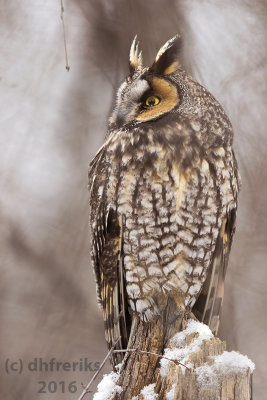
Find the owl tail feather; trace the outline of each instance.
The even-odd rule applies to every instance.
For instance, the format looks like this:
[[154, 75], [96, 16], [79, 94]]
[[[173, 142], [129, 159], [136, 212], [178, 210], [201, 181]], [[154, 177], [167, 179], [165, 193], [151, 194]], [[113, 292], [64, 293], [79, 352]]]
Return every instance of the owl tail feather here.
[[[105, 256], [106, 265], [111, 259], [113, 265], [116, 270], [116, 279], [110, 281], [106, 275], [102, 273], [102, 291], [101, 295], [104, 315], [105, 335], [109, 350], [113, 347], [116, 342], [115, 350], [119, 350], [127, 348], [131, 319], [129, 315], [127, 303], [123, 263], [122, 252], [123, 228], [122, 217], [118, 217], [113, 209], [110, 209], [107, 221], [107, 234], [105, 246], [108, 250]], [[114, 367], [122, 361], [123, 353], [113, 353], [111, 356], [111, 360]]]
[[220, 313], [223, 301], [224, 293], [224, 282], [227, 265], [232, 242], [232, 240], [235, 229], [236, 209], [232, 208], [229, 212], [226, 218], [223, 220], [217, 241], [213, 259], [209, 269], [209, 272], [197, 301], [192, 310], [196, 317], [202, 322], [209, 326], [214, 335], [217, 335], [220, 321]]

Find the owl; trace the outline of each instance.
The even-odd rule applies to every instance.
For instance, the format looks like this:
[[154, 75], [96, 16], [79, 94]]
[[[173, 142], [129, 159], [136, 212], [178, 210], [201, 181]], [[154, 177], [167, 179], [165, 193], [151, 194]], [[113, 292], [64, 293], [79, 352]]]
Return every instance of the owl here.
[[158, 317], [171, 303], [173, 316], [181, 310], [190, 310], [216, 333], [219, 322], [219, 315], [223, 298], [223, 286], [235, 225], [238, 192], [240, 184], [236, 159], [232, 148], [233, 134], [230, 122], [222, 107], [209, 92], [182, 69], [178, 60], [182, 39], [177, 35], [160, 48], [151, 67], [144, 67], [136, 38], [132, 43], [129, 60], [130, 73], [118, 90], [115, 108], [109, 120], [108, 131], [104, 143], [90, 164], [89, 172], [90, 214], [92, 257], [99, 301], [103, 310], [106, 338], [109, 349], [120, 336], [119, 348], [126, 348], [134, 314], [147, 323]]

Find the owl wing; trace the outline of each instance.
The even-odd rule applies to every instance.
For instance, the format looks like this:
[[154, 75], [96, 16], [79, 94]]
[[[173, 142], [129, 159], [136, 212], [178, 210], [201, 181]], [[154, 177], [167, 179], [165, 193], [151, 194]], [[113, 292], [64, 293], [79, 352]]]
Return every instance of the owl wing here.
[[219, 319], [221, 309], [224, 295], [224, 283], [227, 266], [232, 243], [233, 235], [235, 230], [236, 208], [232, 208], [228, 213], [222, 223], [215, 249], [212, 262], [207, 277], [197, 301], [192, 310], [198, 319], [202, 322], [208, 325], [214, 334], [217, 334], [220, 320]]
[[[115, 348], [122, 349], [127, 347], [128, 336], [126, 316], [127, 312], [126, 307], [126, 302], [125, 279], [123, 271], [122, 243], [123, 235], [122, 219], [117, 216], [116, 212], [113, 208], [109, 208], [108, 212], [105, 213], [104, 206], [99, 206], [97, 214], [97, 219], [92, 233], [93, 259], [95, 272], [97, 283], [99, 299], [103, 309], [106, 341], [110, 349], [117, 340], [120, 339]], [[113, 367], [122, 360], [122, 353], [112, 354]]]

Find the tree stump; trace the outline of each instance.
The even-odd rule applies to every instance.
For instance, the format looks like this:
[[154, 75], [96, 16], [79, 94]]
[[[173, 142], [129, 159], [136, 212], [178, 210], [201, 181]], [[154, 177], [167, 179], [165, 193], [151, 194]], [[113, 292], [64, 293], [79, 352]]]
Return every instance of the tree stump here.
[[151, 323], [144, 323], [135, 315], [127, 352], [117, 373], [113, 372], [105, 376], [98, 387], [98, 391], [94, 396], [93, 400], [207, 400], [252, 400], [252, 388], [251, 384], [254, 365], [247, 357], [236, 352], [226, 352], [226, 343], [213, 336], [208, 326], [197, 321], [193, 315], [184, 312], [167, 326], [165, 316]]

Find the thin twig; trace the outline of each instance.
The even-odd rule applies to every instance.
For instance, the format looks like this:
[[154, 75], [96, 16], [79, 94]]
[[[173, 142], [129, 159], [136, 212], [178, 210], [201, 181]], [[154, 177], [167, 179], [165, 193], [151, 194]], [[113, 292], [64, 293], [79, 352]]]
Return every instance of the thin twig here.
[[103, 367], [107, 360], [114, 350], [115, 347], [121, 338], [120, 336], [114, 344], [113, 344], [112, 348], [111, 348], [101, 364], [99, 368], [94, 375], [90, 381], [84, 389], [82, 393], [78, 399], [78, 400], [82, 400], [87, 393], [89, 393], [89, 388]]
[[176, 360], [170, 359], [162, 355], [156, 354], [158, 353], [149, 352], [137, 349], [124, 349], [122, 350], [113, 350], [113, 353], [128, 352], [136, 352], [144, 354], [148, 354], [156, 356], [160, 358], [164, 358], [165, 359], [173, 362], [177, 365], [181, 365], [190, 370], [187, 366]]
[[60, 18], [61, 18], [63, 30], [64, 44], [65, 54], [66, 66], [66, 70], [69, 71], [70, 69], [70, 67], [68, 61], [67, 47], [66, 42], [66, 34], [65, 30], [64, 15], [64, 11], [63, 0], [60, 0], [61, 10]]

